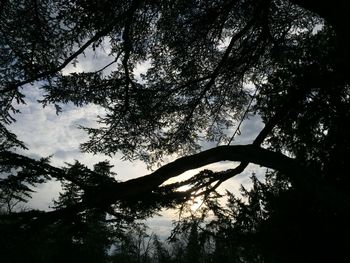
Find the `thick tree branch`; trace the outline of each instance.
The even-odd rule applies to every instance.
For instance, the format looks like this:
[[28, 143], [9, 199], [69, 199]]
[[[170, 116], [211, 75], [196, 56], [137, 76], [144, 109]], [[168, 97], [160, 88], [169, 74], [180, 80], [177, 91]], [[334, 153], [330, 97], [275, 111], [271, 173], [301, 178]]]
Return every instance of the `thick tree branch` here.
[[[197, 154], [180, 158], [172, 162], [167, 164], [150, 174], [123, 182], [107, 185], [103, 185], [100, 189], [96, 189], [95, 193], [102, 195], [96, 199], [107, 201], [103, 199], [114, 199], [114, 201], [129, 198], [147, 193], [152, 191], [171, 178], [178, 176], [189, 170], [199, 168], [206, 165], [222, 161], [237, 161], [242, 163], [239, 167], [240, 172], [248, 163], [254, 163], [269, 168], [283, 172], [292, 176], [297, 176], [304, 168], [299, 166], [297, 161], [282, 154], [274, 152], [252, 145], [236, 145], [234, 146], [221, 146], [207, 150]], [[10, 158], [12, 163], [17, 162], [19, 166], [30, 166], [34, 169], [40, 169], [40, 173], [59, 179], [66, 179], [79, 186], [81, 185], [81, 182], [75, 180], [71, 177], [67, 178], [62, 170], [47, 164], [40, 164], [36, 161], [24, 156], [8, 152], [3, 152], [2, 162], [6, 164], [5, 159]]]
[[221, 146], [204, 151], [200, 153], [185, 157], [180, 158], [173, 162], [165, 165], [156, 171], [148, 175], [127, 181], [114, 186], [114, 190], [111, 194], [110, 199], [126, 199], [132, 196], [143, 194], [151, 191], [169, 179], [177, 176], [188, 170], [199, 168], [206, 165], [222, 161], [238, 161], [244, 163], [252, 163], [278, 171], [284, 174], [311, 196], [322, 202], [328, 203], [332, 207], [338, 210], [350, 209], [350, 199], [348, 195], [329, 185], [318, 176], [316, 171], [302, 165], [297, 160], [288, 157], [280, 153], [274, 152], [252, 145], [236, 145], [234, 146]]
[[254, 163], [269, 168], [290, 174], [294, 171], [301, 169], [296, 161], [284, 155], [251, 145], [236, 145], [232, 146], [219, 146], [193, 155], [180, 158], [175, 161], [165, 165], [154, 172], [148, 175], [127, 181], [122, 183], [123, 187], [130, 188], [127, 194], [135, 194], [146, 191], [149, 191], [165, 182], [167, 180], [177, 176], [189, 170], [199, 168], [206, 165], [222, 161], [232, 161]]
[[[143, 197], [157, 188], [169, 179], [177, 176], [189, 170], [199, 168], [206, 165], [222, 161], [240, 161], [245, 167], [246, 163], [253, 163], [265, 167], [279, 171], [289, 177], [292, 181], [297, 183], [305, 192], [316, 198], [316, 200], [327, 203], [338, 210], [350, 209], [350, 199], [348, 195], [328, 185], [317, 176], [317, 172], [300, 164], [297, 160], [288, 157], [280, 153], [274, 152], [252, 145], [235, 145], [233, 146], [221, 146], [207, 150], [197, 154], [180, 158], [175, 161], [165, 165], [152, 173], [138, 178], [119, 183], [113, 183], [104, 185], [96, 188], [93, 192], [94, 199], [89, 199], [92, 203], [87, 202], [87, 200], [66, 209], [62, 209], [44, 213], [42, 212], [30, 213], [36, 216], [43, 216], [49, 220], [54, 220], [61, 215], [73, 212], [78, 212], [89, 207], [106, 207], [118, 201], [137, 200], [138, 197]], [[20, 217], [27, 217], [27, 213], [20, 213]], [[10, 217], [17, 216], [14, 212]], [[242, 167], [238, 166], [241, 171]]]

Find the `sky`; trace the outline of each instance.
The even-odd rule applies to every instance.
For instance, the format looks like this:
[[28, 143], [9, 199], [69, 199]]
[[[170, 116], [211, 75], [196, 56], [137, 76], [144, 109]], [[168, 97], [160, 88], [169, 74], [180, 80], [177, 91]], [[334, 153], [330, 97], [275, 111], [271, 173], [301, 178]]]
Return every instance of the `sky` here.
[[[26, 95], [26, 105], [17, 105], [21, 113], [15, 116], [17, 121], [9, 126], [10, 130], [16, 134], [26, 145], [30, 150], [19, 152], [35, 159], [42, 157], [52, 156], [50, 164], [61, 167], [68, 163], [73, 163], [76, 159], [90, 168], [100, 161], [109, 160], [114, 167], [113, 171], [117, 173], [117, 179], [126, 180], [150, 173], [143, 162], [139, 161], [130, 162], [121, 160], [122, 154], [117, 154], [111, 158], [101, 154], [94, 155], [89, 153], [84, 153], [80, 151], [79, 145], [88, 139], [87, 133], [77, 128], [80, 125], [90, 127], [96, 126], [97, 115], [103, 115], [103, 110], [94, 104], [78, 108], [71, 104], [63, 105], [63, 112], [57, 115], [53, 104], [43, 108], [41, 104], [37, 102], [42, 96], [42, 92], [39, 88], [40, 82], [33, 85], [25, 85], [21, 91]], [[70, 65], [64, 70], [65, 75], [74, 72], [86, 72], [99, 69], [110, 62], [112, 58], [108, 56], [108, 45], [94, 52], [88, 51], [78, 59], [76, 66]], [[52, 203], [53, 198], [57, 198], [58, 194], [61, 189], [59, 182], [51, 182], [39, 186], [32, 198], [27, 205], [37, 209], [48, 209]], [[263, 170], [255, 165], [250, 165], [243, 173], [227, 181], [220, 187], [220, 191], [229, 190], [235, 193], [239, 193], [239, 189], [242, 184], [248, 187], [251, 183], [249, 178], [253, 172], [257, 174], [263, 174]], [[250, 144], [261, 129], [263, 125], [259, 117], [255, 116], [244, 122], [241, 127], [241, 135], [236, 137], [233, 144]], [[172, 211], [163, 211], [161, 215], [148, 220], [148, 224], [151, 230], [162, 236], [168, 235], [172, 220], [176, 219], [176, 213]], [[237, 164], [230, 162], [220, 162], [203, 168], [189, 171], [182, 175], [182, 179], [187, 177], [205, 168], [217, 171], [232, 168]], [[139, 66], [136, 71], [136, 75], [146, 71], [147, 63]], [[203, 149], [214, 147], [217, 145], [205, 143]]]

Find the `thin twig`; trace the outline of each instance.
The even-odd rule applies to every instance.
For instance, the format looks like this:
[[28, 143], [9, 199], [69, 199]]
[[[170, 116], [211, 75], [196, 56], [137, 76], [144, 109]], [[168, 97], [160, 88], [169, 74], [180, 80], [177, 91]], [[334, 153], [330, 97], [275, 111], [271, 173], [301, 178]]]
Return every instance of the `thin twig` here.
[[247, 108], [244, 113], [235, 131], [231, 137], [227, 145], [230, 145], [237, 133], [238, 134], [240, 135], [240, 128], [242, 124], [250, 110], [251, 106], [253, 102], [256, 97], [258, 90], [258, 88], [256, 88], [254, 94], [253, 94], [251, 99], [247, 107]]

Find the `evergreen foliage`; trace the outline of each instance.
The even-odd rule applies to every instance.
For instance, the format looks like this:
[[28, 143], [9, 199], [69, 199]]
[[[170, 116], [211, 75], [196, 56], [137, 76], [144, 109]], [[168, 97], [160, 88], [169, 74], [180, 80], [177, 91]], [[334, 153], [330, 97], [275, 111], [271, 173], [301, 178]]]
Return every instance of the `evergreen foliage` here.
[[[350, 115], [350, 74], [348, 65], [350, 58], [349, 6], [346, 0], [323, 1], [299, 0], [180, 0], [86, 1], [32, 0], [5, 0], [0, 2], [0, 244], [2, 258], [11, 262], [109, 262], [265, 262], [336, 261], [341, 258], [347, 258], [350, 206], [348, 166], [350, 155], [349, 127]], [[80, 127], [91, 136], [82, 145], [83, 151], [114, 156], [118, 151], [127, 160], [141, 159], [151, 167], [162, 166], [145, 176], [123, 182], [117, 180], [109, 162], [100, 162], [90, 169], [77, 161], [60, 168], [51, 165], [49, 156], [38, 160], [26, 156], [26, 146], [11, 130], [11, 126], [33, 85], [39, 87], [43, 95], [42, 106], [54, 105], [58, 114], [64, 114], [64, 104], [71, 103], [80, 108], [91, 103], [102, 108], [106, 114], [99, 117], [99, 127]], [[145, 229], [135, 222], [149, 217], [164, 208], [188, 207], [190, 201], [200, 196], [204, 199], [200, 217], [184, 218], [173, 231], [173, 250], [169, 250], [154, 236], [148, 237]], [[215, 191], [223, 182], [244, 171], [250, 162], [273, 170], [266, 173], [266, 182], [262, 183], [253, 175], [253, 189], [243, 189], [243, 200], [228, 193], [228, 204], [223, 208], [219, 201], [221, 195]], [[62, 184], [62, 192], [49, 212], [22, 207], [39, 185], [56, 179]], [[90, 72], [66, 72], [67, 65], [76, 64], [86, 52], [96, 52], [104, 48], [112, 62]], [[261, 116], [265, 126], [249, 145], [232, 145], [242, 123], [253, 116]], [[204, 170], [186, 180], [166, 185], [162, 183], [187, 171], [220, 161], [237, 161], [239, 166], [220, 172]], [[209, 142], [218, 146], [202, 151], [202, 142]], [[147, 65], [147, 71], [140, 75], [136, 74], [139, 65]], [[176, 161], [164, 164], [163, 159], [176, 156]], [[111, 244], [119, 249], [108, 255]]]

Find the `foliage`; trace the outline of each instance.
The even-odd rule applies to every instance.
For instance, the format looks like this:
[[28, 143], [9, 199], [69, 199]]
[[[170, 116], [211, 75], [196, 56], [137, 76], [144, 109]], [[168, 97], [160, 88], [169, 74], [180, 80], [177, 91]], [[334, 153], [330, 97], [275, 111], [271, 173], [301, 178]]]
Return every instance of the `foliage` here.
[[[150, 216], [162, 208], [173, 208], [202, 195], [205, 204], [200, 219], [185, 219], [173, 233], [182, 229], [188, 242], [178, 242], [174, 252], [180, 261], [205, 261], [206, 256], [214, 260], [250, 262], [278, 262], [299, 261], [303, 253], [313, 259], [332, 261], [346, 251], [343, 240], [349, 235], [348, 221], [350, 178], [346, 173], [350, 155], [349, 128], [349, 49], [348, 8], [344, 0], [335, 0], [332, 6], [326, 1], [318, 3], [307, 0], [258, 0], [172, 1], [168, 0], [98, 1], [35, 1], [9, 0], [0, 2], [0, 204], [3, 213], [0, 218], [1, 235], [10, 241], [1, 240], [0, 247], [10, 256], [16, 246], [27, 254], [44, 262], [50, 257], [64, 260], [55, 254], [63, 248], [76, 253], [76, 257], [100, 261], [106, 260], [110, 234], [121, 235], [127, 225]], [[150, 166], [163, 163], [164, 156], [178, 158], [147, 175], [123, 182], [117, 180], [108, 162], [102, 162], [89, 169], [77, 161], [62, 168], [51, 166], [49, 157], [38, 160], [21, 155], [26, 147], [10, 129], [19, 111], [17, 106], [26, 102], [24, 89], [30, 91], [32, 85], [38, 86], [44, 97], [38, 104], [55, 106], [57, 113], [64, 114], [62, 104], [72, 103], [79, 107], [95, 103], [106, 113], [99, 117], [99, 127], [82, 127], [91, 137], [81, 147], [85, 151], [110, 155], [121, 152], [126, 160], [141, 159]], [[253, 177], [253, 190], [242, 190], [247, 203], [229, 194], [228, 207], [221, 207], [218, 200], [221, 195], [215, 192], [220, 184], [243, 171], [252, 162], [276, 170], [266, 174], [266, 184]], [[19, 210], [17, 206], [27, 201], [37, 185], [56, 179], [62, 183], [63, 190], [51, 211]], [[115, 259], [148, 262], [153, 257], [134, 244], [141, 244], [146, 236], [143, 228], [122, 240], [123, 250], [115, 254]], [[77, 63], [84, 53], [101, 51], [105, 48], [112, 62], [90, 72], [64, 72], [68, 65]], [[250, 145], [232, 145], [243, 121], [254, 115], [261, 117], [265, 125]], [[239, 161], [238, 167], [218, 172], [204, 170], [184, 181], [165, 185], [166, 181], [188, 170], [224, 160]], [[147, 241], [155, 246], [154, 260], [172, 261], [155, 237]], [[217, 147], [201, 152], [203, 142], [215, 143]], [[201, 230], [211, 212], [218, 218]], [[31, 242], [36, 249], [26, 250], [23, 239]], [[139, 65], [147, 65], [146, 73], [137, 75]], [[205, 244], [214, 244], [215, 251], [205, 250]], [[179, 190], [186, 184], [188, 191]]]

